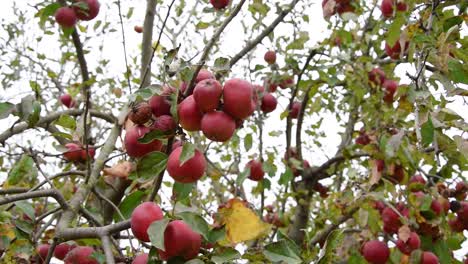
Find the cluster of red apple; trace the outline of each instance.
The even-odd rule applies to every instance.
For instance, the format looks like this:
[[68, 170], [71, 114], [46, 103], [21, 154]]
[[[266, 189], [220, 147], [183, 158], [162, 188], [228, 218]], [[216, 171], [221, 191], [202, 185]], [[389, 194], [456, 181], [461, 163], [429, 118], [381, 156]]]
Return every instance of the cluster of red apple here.
[[[95, 252], [93, 248], [88, 246], [78, 246], [73, 243], [61, 243], [54, 248], [53, 256], [60, 260], [63, 260], [65, 264], [72, 264], [76, 263], [87, 264], [98, 264], [98, 261], [91, 256]], [[39, 257], [39, 263], [43, 263], [47, 256], [50, 246], [49, 244], [41, 244], [35, 249]]]
[[[394, 80], [388, 79], [387, 80], [386, 75], [384, 71], [379, 68], [374, 68], [368, 73], [368, 77], [369, 83], [372, 87], [382, 87], [384, 90], [384, 95], [383, 99], [386, 103], [390, 104], [393, 103], [394, 99], [394, 95], [396, 92], [398, 88], [398, 82]], [[361, 142], [365, 144], [365, 140]]]
[[[164, 246], [165, 250], [158, 250], [160, 258], [164, 261], [177, 256], [182, 257], [186, 260], [194, 259], [198, 254], [201, 247], [202, 239], [201, 235], [193, 231], [188, 224], [181, 220], [172, 220], [167, 226], [164, 232]], [[141, 241], [146, 242], [150, 241], [148, 233], [147, 234], [148, 229], [153, 222], [161, 220], [164, 218], [163, 213], [159, 206], [152, 202], [144, 202], [135, 208], [131, 216], [131, 229], [135, 237]], [[141, 254], [135, 258], [134, 263], [146, 263], [149, 254]]]
[[351, 2], [351, 0], [324, 0], [322, 1], [322, 5], [323, 13], [325, 18], [328, 18], [337, 13], [341, 15], [342, 14], [346, 12], [354, 12], [355, 8]]
[[[448, 197], [443, 197], [444, 193], [447, 196], [451, 195], [459, 200], [465, 199], [468, 188], [467, 184], [463, 182], [459, 182], [454, 190], [447, 190], [444, 184], [438, 184], [438, 189], [442, 196], [437, 199], [431, 198], [432, 200], [428, 210], [422, 211], [420, 210], [410, 213], [409, 207], [402, 203], [397, 203], [395, 207], [386, 206], [384, 202], [380, 201], [375, 201], [374, 206], [380, 213], [384, 224], [383, 231], [390, 235], [398, 233], [399, 238], [396, 242], [396, 246], [404, 255], [410, 255], [412, 251], [416, 250], [420, 248], [420, 239], [418, 233], [431, 237], [435, 240], [439, 238], [439, 226], [431, 224], [427, 222], [448, 214], [451, 209], [457, 216], [456, 218], [448, 221], [449, 225], [454, 232], [461, 232], [468, 227], [468, 202], [464, 201], [455, 201], [449, 202]], [[387, 244], [376, 240], [372, 240], [364, 244], [361, 250], [362, 254], [367, 261], [371, 263], [386, 263], [390, 254]], [[421, 208], [422, 202], [430, 198], [430, 194], [423, 193], [426, 181], [421, 175], [415, 175], [410, 178], [407, 188], [410, 192], [408, 199], [413, 208]], [[408, 218], [412, 214], [416, 215], [417, 226], [415, 231], [405, 232], [399, 232], [403, 225], [400, 216]], [[439, 263], [436, 255], [428, 251], [424, 251], [421, 257], [421, 264], [426, 264]]]
[[58, 8], [55, 13], [55, 19], [57, 23], [63, 27], [68, 28], [74, 27], [79, 19], [81, 20], [88, 21], [94, 19], [98, 15], [100, 7], [98, 0], [75, 0], [71, 6], [66, 6]]

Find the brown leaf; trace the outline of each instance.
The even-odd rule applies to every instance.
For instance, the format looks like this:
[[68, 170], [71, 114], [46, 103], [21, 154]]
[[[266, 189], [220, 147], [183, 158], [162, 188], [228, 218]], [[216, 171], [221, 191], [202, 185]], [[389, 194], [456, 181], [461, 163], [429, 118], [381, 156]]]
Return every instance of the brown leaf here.
[[410, 228], [406, 225], [404, 225], [398, 229], [398, 235], [399, 239], [406, 243], [410, 236], [411, 232]]
[[377, 164], [375, 160], [370, 160], [370, 163], [372, 170], [371, 170], [370, 185], [374, 185], [374, 184], [378, 183], [382, 176], [382, 172], [378, 170], [378, 168]]
[[120, 162], [109, 168], [105, 168], [103, 169], [104, 175], [120, 178], [127, 178], [129, 175], [134, 169], [134, 165], [133, 163], [128, 161], [123, 161], [125, 162]]

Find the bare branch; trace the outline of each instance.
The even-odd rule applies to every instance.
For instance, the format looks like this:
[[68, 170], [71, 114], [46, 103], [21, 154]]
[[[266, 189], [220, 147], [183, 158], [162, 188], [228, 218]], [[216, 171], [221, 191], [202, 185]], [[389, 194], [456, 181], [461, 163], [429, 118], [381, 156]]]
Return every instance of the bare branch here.
[[62, 195], [58, 190], [54, 189], [49, 189], [47, 190], [43, 190], [26, 193], [18, 194], [10, 196], [7, 196], [0, 199], [0, 206], [3, 205], [18, 201], [36, 198], [47, 197], [51, 197], [55, 199], [60, 205], [63, 209], [67, 209], [70, 207], [69, 206], [66, 201]]
[[151, 72], [151, 65], [150, 61], [152, 50], [152, 41], [154, 18], [156, 10], [157, 0], [147, 0], [146, 12], [144, 21], [143, 32], [142, 48], [141, 69], [140, 75], [141, 87], [148, 86], [150, 83], [151, 75], [145, 78], [147, 71]]
[[112, 250], [110, 238], [108, 235], [105, 235], [101, 237], [102, 245], [105, 255], [106, 259], [106, 263], [110, 264], [114, 264], [115, 262], [115, 261]]
[[130, 228], [130, 220], [120, 222], [100, 227], [85, 227], [67, 228], [61, 231], [57, 236], [59, 238], [64, 241], [66, 241], [83, 238], [99, 238], [113, 234]]

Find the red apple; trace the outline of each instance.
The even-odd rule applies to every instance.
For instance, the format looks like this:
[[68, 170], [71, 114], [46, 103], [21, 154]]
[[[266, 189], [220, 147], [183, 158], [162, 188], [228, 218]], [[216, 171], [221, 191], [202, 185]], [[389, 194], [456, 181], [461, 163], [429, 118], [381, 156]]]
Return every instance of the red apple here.
[[146, 123], [151, 119], [152, 115], [152, 110], [151, 106], [147, 103], [146, 102], [142, 102], [138, 104], [134, 106], [133, 106], [128, 114], [128, 118], [134, 123], [138, 125], [142, 125]]
[[72, 98], [70, 94], [64, 94], [60, 96], [60, 100], [62, 104], [66, 106], [68, 108], [69, 108], [73, 107], [74, 103]]
[[291, 77], [285, 77], [287, 78], [283, 78], [279, 84], [280, 88], [284, 89], [289, 88], [293, 86], [294, 86], [294, 79]]
[[47, 257], [47, 256], [50, 246], [49, 244], [40, 244], [36, 249], [36, 251], [39, 256], [39, 258], [43, 261], [45, 261]]
[[268, 88], [268, 92], [272, 93], [275, 92], [276, 92], [277, 88], [277, 84], [273, 82], [269, 79], [267, 81], [266, 79], [266, 84]]
[[413, 192], [418, 191], [422, 189], [426, 183], [425, 179], [420, 175], [418, 174], [413, 176], [409, 179], [408, 186], [409, 190]]
[[208, 79], [215, 79], [215, 77], [213, 73], [205, 69], [201, 69], [197, 75], [196, 79], [195, 80], [195, 84], [197, 84], [202, 81]]
[[147, 253], [143, 253], [138, 255], [137, 255], [132, 262], [132, 264], [147, 264], [149, 255]]
[[93, 19], [98, 15], [100, 7], [98, 0], [79, 0], [74, 3], [73, 9], [75, 10], [77, 17], [81, 20], [83, 20], [88, 21]]
[[153, 124], [152, 129], [161, 131], [167, 133], [174, 131], [176, 129], [177, 125], [173, 119], [172, 116], [168, 115], [162, 115], [158, 117]]
[[394, 95], [398, 87], [398, 83], [396, 81], [392, 80], [387, 80], [383, 83], [384, 95], [383, 100], [387, 103], [391, 104], [392, 102], [393, 104], [394, 96]]
[[421, 257], [421, 264], [439, 264], [439, 260], [437, 256], [431, 252], [427, 251], [424, 251]]
[[180, 160], [180, 156], [182, 152], [183, 147], [179, 147], [174, 149], [169, 156], [167, 164], [167, 170], [169, 174], [175, 181], [183, 183], [191, 183], [196, 181], [202, 177], [205, 171], [206, 167], [206, 161], [203, 153], [196, 149], [193, 157], [181, 164]]
[[463, 223], [460, 219], [459, 217], [452, 219], [448, 221], [448, 224], [452, 231], [455, 232], [463, 232], [465, 228]]
[[[385, 50], [387, 55], [393, 59], [399, 59], [402, 51], [402, 46], [401, 48], [400, 40], [397, 40], [393, 46], [390, 46], [387, 42], [385, 45]], [[409, 43], [405, 41], [404, 46], [403, 52], [404, 54], [407, 50], [409, 46]]]
[[292, 108], [289, 114], [290, 115], [292, 119], [296, 119], [298, 117], [301, 107], [301, 103], [299, 102], [293, 102]]
[[94, 252], [94, 248], [87, 246], [78, 246], [70, 251], [66, 256], [64, 260], [64, 264], [78, 264], [76, 263], [83, 264], [96, 264], [100, 263], [91, 256]]
[[403, 254], [410, 255], [412, 251], [417, 249], [420, 248], [421, 241], [417, 233], [416, 232], [412, 232], [411, 231], [410, 236], [407, 240], [408, 241], [404, 241], [400, 239], [397, 240], [396, 245], [397, 247]]
[[252, 85], [248, 82], [244, 80], [238, 79], [232, 79], [225, 82], [223, 91], [224, 109], [222, 110], [236, 119], [244, 119], [251, 115], [255, 109], [254, 94], [254, 90]]
[[276, 53], [273, 51], [267, 51], [264, 55], [264, 60], [269, 64], [274, 64], [276, 61]]
[[81, 145], [80, 145], [76, 143], [68, 143], [64, 146], [67, 148], [67, 151], [63, 153], [65, 159], [69, 161], [74, 162], [79, 161], [81, 158]]
[[369, 83], [379, 86], [383, 84], [386, 78], [386, 75], [384, 71], [379, 68], [374, 68], [368, 73], [368, 77]]
[[438, 216], [442, 213], [443, 207], [442, 209], [442, 204], [437, 200], [433, 200], [431, 204], [431, 208], [434, 213], [435, 213], [437, 217]]
[[210, 2], [215, 9], [222, 9], [228, 6], [230, 1], [231, 0], [210, 0]]
[[408, 6], [407, 5], [405, 2], [402, 2], [398, 1], [396, 7], [398, 11], [403, 12], [407, 11]]
[[405, 175], [405, 171], [403, 167], [404, 166], [399, 165], [395, 165], [394, 168], [393, 174], [389, 175], [390, 177], [396, 181], [396, 183], [401, 183], [403, 180]]
[[158, 205], [153, 202], [144, 202], [136, 207], [133, 211], [130, 219], [131, 223], [131, 230], [135, 237], [141, 241], [148, 242], [150, 241], [147, 231], [150, 225], [155, 221], [163, 219], [163, 214], [161, 209]]
[[394, 8], [394, 1], [392, 0], [382, 0], [381, 7], [381, 11], [383, 16], [387, 18], [391, 17], [393, 16]]
[[203, 133], [207, 138], [211, 140], [220, 142], [224, 142], [230, 139], [234, 133], [236, 126], [234, 119], [232, 117], [221, 111], [215, 111], [204, 114], [201, 123], [201, 129]]
[[179, 123], [185, 130], [190, 131], [197, 131], [201, 129], [201, 122], [203, 114], [199, 109], [192, 94], [186, 98], [178, 105], [178, 109]]
[[171, 103], [169, 99], [171, 94], [174, 92], [174, 88], [168, 86], [164, 86], [162, 93], [159, 95], [155, 95], [150, 98], [149, 103], [149, 104], [152, 109], [153, 114], [157, 117], [163, 115], [171, 115], [170, 109], [171, 107]]
[[[86, 154], [86, 150], [85, 146], [82, 146], [80, 153], [80, 160], [84, 162], [86, 162], [88, 155]], [[94, 159], [95, 155], [95, 148], [92, 146], [88, 146], [88, 150], [89, 156], [91, 159]]]
[[138, 142], [138, 139], [143, 138], [146, 133], [150, 132], [150, 128], [143, 126], [134, 126], [136, 127], [131, 127], [127, 129], [124, 141], [125, 148], [127, 153], [130, 157], [141, 157], [151, 152], [156, 151], [160, 151], [162, 147], [162, 142], [156, 139], [147, 144], [145, 144]]
[[56, 259], [64, 260], [64, 259], [68, 253], [69, 252], [77, 246], [74, 244], [65, 243], [61, 243], [55, 247], [54, 253], [54, 257], [58, 258]]
[[218, 108], [221, 96], [223, 91], [221, 84], [217, 80], [213, 79], [205, 79], [197, 83], [194, 89], [193, 94], [196, 103], [199, 109], [203, 112], [209, 112], [213, 111]]
[[164, 243], [165, 251], [159, 250], [159, 253], [162, 260], [167, 260], [173, 257], [179, 256], [184, 258], [185, 260], [189, 260], [195, 258], [198, 254], [200, 250], [202, 242], [201, 235], [193, 231], [184, 221], [180, 220], [174, 220], [168, 224], [164, 232]]
[[138, 33], [142, 33], [143, 31], [143, 27], [138, 25], [135, 25], [134, 27], [134, 31]]
[[262, 96], [261, 106], [261, 110], [265, 113], [269, 113], [275, 110], [277, 106], [277, 99], [270, 93], [265, 93], [263, 97]]
[[58, 24], [63, 27], [68, 28], [74, 27], [77, 21], [77, 16], [73, 8], [67, 7], [59, 7], [55, 13], [55, 19]]
[[362, 254], [363, 256], [369, 263], [374, 264], [382, 264], [386, 263], [389, 258], [390, 254], [390, 252], [388, 247], [386, 243], [376, 240], [372, 240], [365, 243], [362, 248]]
[[355, 139], [356, 144], [363, 145], [368, 145], [371, 141], [369, 137], [365, 132], [366, 131], [361, 131], [359, 136]]
[[375, 201], [373, 205], [373, 209], [374, 208], [378, 210], [381, 215], [383, 211], [386, 207], [385, 203], [382, 201]]
[[257, 160], [250, 160], [246, 165], [246, 167], [250, 169], [249, 179], [253, 180], [254, 181], [259, 181], [263, 180], [265, 174], [262, 167], [262, 162]]
[[468, 201], [463, 201], [459, 203], [461, 204], [460, 208], [457, 211], [456, 213], [459, 218], [464, 222], [464, 225], [467, 225], [468, 221]]
[[382, 218], [384, 225], [384, 231], [390, 234], [399, 232], [398, 231], [398, 230], [402, 224], [399, 215], [390, 207], [386, 207], [382, 212]]

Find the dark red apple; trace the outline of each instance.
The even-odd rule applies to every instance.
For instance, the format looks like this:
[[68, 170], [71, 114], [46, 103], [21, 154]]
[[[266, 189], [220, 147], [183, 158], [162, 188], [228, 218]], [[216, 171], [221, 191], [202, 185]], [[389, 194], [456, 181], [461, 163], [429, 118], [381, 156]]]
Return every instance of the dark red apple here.
[[369, 263], [374, 264], [382, 264], [386, 263], [389, 258], [390, 254], [390, 251], [386, 243], [376, 240], [372, 240], [365, 243], [362, 248], [362, 254], [363, 256]]
[[168, 115], [162, 115], [158, 117], [157, 117], [154, 123], [153, 124], [152, 129], [161, 131], [167, 133], [174, 131], [176, 129], [177, 125], [173, 119], [172, 116]]
[[93, 19], [98, 15], [100, 7], [98, 0], [79, 0], [74, 3], [73, 9], [75, 10], [77, 17], [81, 20], [88, 21]]
[[94, 252], [94, 248], [87, 246], [78, 246], [70, 251], [66, 256], [64, 260], [64, 264], [78, 264], [76, 263], [83, 264], [98, 264], [100, 263], [91, 256]]
[[442, 205], [439, 201], [434, 199], [431, 204], [431, 210], [437, 215], [435, 216], [439, 216], [442, 212], [442, 209], [443, 211]]
[[275, 63], [276, 61], [276, 53], [273, 51], [267, 51], [264, 55], [264, 59], [269, 65], [270, 63], [270, 65]]
[[396, 5], [396, 9], [401, 12], [403, 12], [407, 11], [408, 7], [406, 3], [402, 1], [398, 1]]
[[138, 142], [138, 139], [143, 138], [146, 133], [150, 132], [150, 128], [143, 126], [134, 126], [136, 127], [131, 127], [127, 129], [124, 141], [125, 148], [127, 153], [130, 157], [141, 157], [151, 152], [156, 151], [160, 151], [162, 147], [162, 142], [156, 139], [147, 144], [145, 144]]
[[67, 148], [67, 151], [63, 153], [65, 159], [69, 161], [74, 162], [79, 161], [81, 158], [81, 145], [80, 145], [76, 143], [68, 143], [64, 146]]
[[49, 244], [40, 244], [36, 249], [36, 251], [39, 256], [39, 258], [43, 261], [45, 261], [47, 257], [47, 256], [50, 246]]
[[62, 104], [68, 108], [69, 108], [73, 107], [74, 103], [74, 102], [70, 94], [64, 94], [60, 96], [60, 100]]
[[201, 121], [203, 117], [203, 113], [199, 109], [197, 105], [193, 95], [190, 95], [181, 102], [178, 106], [178, 112], [179, 122], [182, 127], [183, 128], [188, 131], [197, 131], [201, 129]]
[[448, 221], [448, 224], [452, 231], [455, 232], [463, 232], [465, 228], [463, 223], [458, 217], [453, 219], [452, 219]]
[[198, 254], [200, 250], [202, 242], [201, 235], [193, 231], [184, 221], [180, 220], [174, 220], [168, 224], [164, 232], [164, 243], [165, 251], [159, 250], [159, 254], [162, 260], [167, 260], [173, 257], [177, 256], [182, 257], [186, 260], [194, 259]]
[[210, 0], [210, 2], [215, 9], [222, 9], [228, 6], [230, 1], [231, 0]]
[[276, 92], [277, 88], [277, 84], [273, 82], [272, 82], [269, 78], [266, 82], [268, 88], [268, 92], [272, 93], [275, 92]]
[[396, 245], [397, 247], [403, 254], [410, 255], [412, 251], [417, 249], [420, 248], [421, 242], [419, 237], [417, 233], [416, 232], [412, 232], [411, 231], [410, 236], [406, 241], [404, 241], [400, 239], [397, 240]]
[[132, 107], [128, 115], [128, 118], [134, 123], [138, 125], [142, 125], [146, 123], [151, 119], [152, 115], [152, 109], [149, 104], [145, 102], [142, 102]]
[[135, 237], [141, 241], [148, 242], [150, 241], [147, 231], [150, 225], [155, 221], [163, 219], [163, 214], [161, 209], [158, 205], [153, 202], [144, 202], [136, 207], [133, 211], [130, 219], [131, 223], [131, 230]]
[[[88, 155], [86, 154], [86, 150], [85, 146], [82, 146], [80, 153], [80, 160], [84, 162], [88, 159]], [[88, 146], [88, 150], [89, 156], [90, 157], [92, 161], [93, 160], [95, 156], [95, 148], [92, 146]]]
[[426, 182], [424, 178], [420, 175], [418, 174], [413, 176], [409, 179], [408, 186], [409, 190], [413, 192], [421, 190], [425, 186]]
[[394, 1], [392, 0], [382, 0], [381, 7], [380, 6], [382, 14], [382, 15], [387, 18], [391, 17], [393, 16], [394, 8]]
[[299, 102], [293, 102], [292, 108], [289, 114], [292, 119], [296, 119], [298, 117], [301, 107], [301, 103]]
[[175, 181], [183, 183], [191, 183], [196, 181], [202, 177], [205, 171], [206, 167], [206, 161], [203, 153], [196, 149], [193, 157], [181, 164], [180, 160], [180, 156], [182, 152], [183, 147], [179, 147], [174, 149], [169, 156], [167, 164], [167, 170], [169, 174]]
[[364, 145], [368, 145], [371, 141], [368, 135], [364, 132], [365, 133], [360, 133], [360, 135], [356, 138], [355, 142], [357, 143], [355, 144]]
[[394, 168], [393, 173], [390, 175], [389, 176], [397, 182], [395, 183], [401, 183], [403, 180], [405, 175], [405, 171], [403, 167], [404, 166], [399, 165], [395, 165]]
[[394, 99], [394, 95], [398, 87], [398, 83], [396, 81], [392, 80], [385, 80], [384, 84], [383, 82], [384, 95], [383, 99], [385, 102], [390, 104], [393, 103]]
[[[402, 46], [401, 48], [400, 40], [397, 40], [393, 46], [390, 46], [387, 42], [385, 45], [385, 50], [387, 55], [393, 59], [399, 59], [402, 51]], [[403, 49], [403, 53], [405, 53], [407, 50], [409, 46], [409, 43], [405, 41]]]
[[195, 87], [193, 93], [194, 98], [197, 105], [199, 109], [203, 112], [210, 112], [215, 110], [219, 107], [220, 98], [222, 94], [222, 86], [217, 80], [213, 79], [206, 79], [199, 82]]
[[56, 259], [64, 260], [64, 259], [68, 253], [69, 252], [76, 247], [76, 244], [72, 244], [66, 243], [65, 242], [56, 246], [54, 252], [54, 257], [58, 258]]
[[236, 119], [244, 119], [251, 115], [255, 109], [254, 94], [254, 90], [252, 85], [248, 82], [244, 80], [238, 79], [231, 79], [226, 81], [224, 85], [223, 94], [224, 106], [223, 111], [230, 115]]
[[383, 211], [386, 207], [385, 203], [382, 201], [375, 201], [373, 205], [373, 209], [374, 208], [378, 210], [381, 215]]
[[391, 234], [393, 233], [397, 233], [399, 228], [402, 224], [399, 215], [390, 207], [386, 207], [382, 212], [382, 218], [384, 225], [384, 231]]
[[386, 78], [386, 75], [384, 71], [379, 68], [374, 68], [368, 73], [368, 77], [369, 83], [371, 83], [377, 86], [379, 86], [383, 84]]
[[171, 115], [170, 108], [171, 108], [170, 95], [174, 92], [174, 88], [168, 86], [164, 86], [162, 93], [159, 95], [155, 95], [150, 98], [149, 103], [149, 104], [152, 109], [153, 114], [157, 117], [163, 115]]
[[149, 255], [147, 253], [143, 253], [138, 255], [137, 255], [132, 262], [132, 264], [147, 264]]
[[230, 139], [234, 133], [236, 126], [235, 122], [233, 118], [227, 114], [221, 111], [215, 111], [204, 114], [201, 123], [201, 129], [203, 133], [207, 138], [211, 140], [220, 142], [224, 142]]
[[143, 27], [138, 25], [135, 25], [134, 27], [134, 31], [138, 33], [142, 33], [143, 31]]
[[275, 110], [277, 106], [277, 99], [270, 93], [265, 93], [262, 98], [261, 105], [261, 110], [265, 113], [269, 113]]
[[291, 77], [287, 77], [283, 78], [279, 84], [280, 88], [284, 89], [289, 88], [293, 86], [294, 86], [294, 79]]
[[422, 253], [421, 260], [421, 264], [438, 264], [440, 263], [438, 257], [434, 254], [432, 252], [426, 251]]
[[468, 201], [461, 201], [460, 203], [460, 207], [457, 211], [456, 213], [459, 218], [464, 222], [464, 224], [465, 226], [468, 222]]
[[254, 181], [259, 181], [263, 180], [265, 174], [262, 167], [262, 162], [257, 160], [250, 160], [246, 165], [246, 167], [250, 169], [249, 179], [253, 180]]
[[59, 7], [55, 13], [55, 19], [58, 24], [63, 27], [68, 28], [74, 27], [77, 21], [77, 16], [73, 8], [69, 7]]

